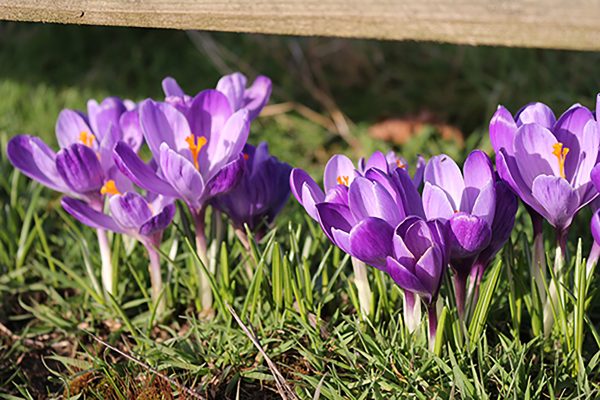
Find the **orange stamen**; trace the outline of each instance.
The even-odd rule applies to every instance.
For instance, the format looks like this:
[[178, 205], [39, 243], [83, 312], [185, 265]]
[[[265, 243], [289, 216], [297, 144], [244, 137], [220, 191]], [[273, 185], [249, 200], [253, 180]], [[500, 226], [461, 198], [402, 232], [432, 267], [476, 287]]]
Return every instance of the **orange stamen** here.
[[103, 195], [114, 195], [121, 194], [119, 190], [117, 188], [115, 183], [113, 179], [106, 181], [102, 188], [101, 187], [100, 193]]
[[80, 132], [79, 139], [82, 144], [88, 147], [92, 147], [93, 142], [94, 140], [94, 136], [85, 131], [81, 131], [83, 132]]
[[249, 159], [249, 155], [245, 153], [243, 155], [244, 160], [248, 161], [247, 160]]
[[349, 185], [349, 177], [347, 176], [338, 176], [336, 179], [337, 183], [340, 185], [350, 186]]
[[564, 179], [566, 179], [565, 170], [565, 165], [566, 157], [570, 149], [566, 147], [565, 146], [564, 148], [562, 143], [557, 143], [553, 145], [553, 150], [552, 154], [557, 157], [559, 168], [559, 172], [560, 176]]
[[198, 171], [199, 168], [198, 157], [199, 153], [203, 146], [207, 144], [207, 139], [202, 136], [196, 136], [192, 134], [185, 138], [185, 142], [186, 141], [192, 154], [193, 161], [195, 166]]
[[402, 168], [404, 169], [406, 168], [406, 164], [405, 164], [399, 159], [397, 159], [396, 162], [396, 164], [398, 168]]

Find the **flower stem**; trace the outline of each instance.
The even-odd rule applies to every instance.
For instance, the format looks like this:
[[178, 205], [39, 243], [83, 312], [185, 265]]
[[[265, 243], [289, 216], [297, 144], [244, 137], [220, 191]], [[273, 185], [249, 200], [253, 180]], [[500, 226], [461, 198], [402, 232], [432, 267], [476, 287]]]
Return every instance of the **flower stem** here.
[[544, 334], [546, 338], [551, 334], [554, 323], [554, 316], [553, 311], [558, 312], [559, 301], [562, 301], [562, 290], [560, 289], [564, 271], [564, 266], [566, 263], [566, 244], [567, 230], [557, 230], [557, 242], [554, 266], [554, 279], [552, 279], [549, 285], [548, 294], [549, 298], [546, 300], [543, 317], [544, 317]]
[[162, 281], [160, 261], [160, 255], [155, 246], [159, 244], [145, 243], [146, 250], [147, 250], [150, 262], [149, 265], [149, 271], [151, 282], [151, 295], [153, 303], [156, 308], [156, 315], [161, 315], [164, 313], [166, 306], [165, 296], [161, 296], [163, 286]]
[[432, 301], [427, 307], [428, 317], [428, 340], [429, 350], [434, 353], [435, 350], [435, 345], [438, 323], [436, 302]]
[[416, 331], [419, 326], [421, 318], [421, 306], [419, 297], [413, 293], [408, 291], [404, 291], [404, 305], [403, 309], [404, 317], [404, 322], [409, 332], [412, 333]]
[[107, 293], [112, 295], [114, 292], [113, 271], [111, 251], [110, 245], [108, 239], [106, 230], [98, 228], [97, 233], [98, 241], [100, 252], [102, 266], [101, 267], [101, 274], [102, 282], [104, 289]]
[[[205, 228], [205, 213], [206, 209], [203, 208], [195, 213], [194, 217], [196, 236], [196, 249], [198, 257], [208, 272], [210, 266], [207, 254], [207, 244]], [[202, 312], [207, 315], [212, 314], [213, 297], [212, 290], [210, 286], [209, 279], [204, 269], [200, 268], [199, 274], [200, 284], [200, 293], [202, 308]]]
[[460, 319], [464, 321], [465, 307], [466, 293], [466, 289], [468, 274], [463, 272], [459, 269], [454, 269], [453, 280], [455, 297], [457, 308], [458, 314]]
[[371, 307], [372, 298], [372, 294], [369, 283], [368, 279], [367, 268], [365, 264], [352, 256], [352, 262], [355, 279], [354, 279], [358, 294], [361, 319], [366, 320], [370, 313]]
[[541, 305], [544, 304], [546, 299], [546, 290], [545, 286], [546, 276], [546, 258], [544, 246], [543, 229], [543, 220], [537, 213], [533, 215], [534, 211], [530, 211], [533, 228], [534, 239], [533, 243], [532, 262], [530, 266], [530, 271], [536, 285]]

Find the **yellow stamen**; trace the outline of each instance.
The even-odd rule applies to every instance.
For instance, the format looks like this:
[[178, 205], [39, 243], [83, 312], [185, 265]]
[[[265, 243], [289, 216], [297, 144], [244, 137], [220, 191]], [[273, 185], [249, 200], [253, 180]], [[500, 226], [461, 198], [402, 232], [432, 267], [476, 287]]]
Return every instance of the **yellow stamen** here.
[[82, 144], [88, 147], [92, 147], [93, 142], [94, 140], [94, 136], [91, 134], [85, 131], [81, 131], [83, 132], [80, 132], [79, 139]]
[[185, 138], [185, 142], [186, 141], [192, 154], [192, 156], [196, 169], [199, 169], [198, 157], [199, 153], [203, 146], [207, 144], [207, 139], [202, 136], [196, 136], [192, 134]]
[[112, 195], [121, 194], [119, 190], [118, 190], [114, 181], [115, 180], [108, 180], [103, 186], [99, 192], [103, 195]]
[[406, 168], [406, 164], [405, 164], [399, 159], [397, 159], [396, 162], [396, 164], [398, 168], [402, 168], [404, 169]]
[[350, 186], [349, 185], [349, 177], [347, 176], [338, 176], [336, 179], [337, 183], [340, 185]]
[[244, 153], [243, 156], [244, 160], [248, 161], [247, 160], [249, 159], [249, 155], [246, 153]]
[[565, 165], [566, 157], [570, 149], [566, 147], [563, 147], [563, 144], [559, 142], [553, 145], [553, 150], [552, 154], [557, 157], [559, 167], [559, 171], [560, 175], [563, 179], [566, 179], [565, 170]]

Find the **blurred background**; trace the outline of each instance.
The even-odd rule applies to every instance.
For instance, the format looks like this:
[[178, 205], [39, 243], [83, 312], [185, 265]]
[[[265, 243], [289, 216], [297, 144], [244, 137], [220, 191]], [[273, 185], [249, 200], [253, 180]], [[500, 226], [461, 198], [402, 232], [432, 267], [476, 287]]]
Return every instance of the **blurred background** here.
[[168, 75], [176, 78], [189, 95], [214, 86], [221, 75], [238, 70], [252, 78], [259, 73], [272, 77], [274, 88], [271, 104], [253, 127], [251, 142], [267, 140], [273, 153], [294, 165], [316, 169], [334, 152], [348, 152], [356, 157], [377, 149], [395, 148], [411, 160], [417, 152], [427, 155], [443, 151], [460, 159], [469, 148], [480, 147], [490, 151], [486, 126], [499, 103], [515, 112], [529, 101], [545, 101], [559, 114], [575, 101], [594, 108], [595, 96], [600, 89], [599, 54], [582, 52], [461, 46], [423, 43], [293, 37], [120, 28], [11, 23], [0, 23], [0, 134], [11, 136], [18, 133], [35, 134], [53, 142], [55, 117], [63, 107], [85, 110], [87, 98], [99, 99], [111, 95], [138, 100], [148, 97], [162, 98], [161, 79]]

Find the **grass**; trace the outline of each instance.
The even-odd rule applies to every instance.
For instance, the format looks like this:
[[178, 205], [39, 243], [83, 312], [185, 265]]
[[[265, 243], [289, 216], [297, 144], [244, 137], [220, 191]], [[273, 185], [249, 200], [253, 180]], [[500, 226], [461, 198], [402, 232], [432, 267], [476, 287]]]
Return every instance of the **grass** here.
[[[528, 257], [531, 227], [522, 209], [510, 244], [485, 276], [477, 322], [461, 333], [452, 310], [452, 297], [444, 284], [442, 297], [448, 310], [441, 353], [429, 353], [424, 333], [409, 337], [401, 321], [401, 291], [388, 277], [376, 270], [368, 271], [375, 301], [371, 319], [361, 322], [349, 259], [330, 244], [294, 201], [287, 206], [273, 231], [255, 247], [256, 257], [249, 257], [230, 228], [219, 250], [213, 284], [218, 314], [211, 320], [199, 320], [198, 266], [187, 242], [189, 229], [181, 215], [166, 233], [163, 245], [163, 269], [170, 315], [157, 322], [149, 305], [147, 263], [142, 246], [132, 246], [117, 235], [111, 237], [119, 278], [115, 298], [105, 298], [98, 289], [100, 263], [94, 232], [71, 219], [60, 207], [58, 195], [35, 184], [14, 171], [1, 152], [0, 167], [0, 321], [10, 332], [0, 331], [0, 399], [51, 397], [113, 399], [192, 398], [178, 384], [208, 398], [278, 398], [274, 372], [226, 307], [231, 305], [299, 399], [435, 398], [588, 399], [600, 397], [599, 308], [593, 280], [590, 292], [581, 294], [569, 284], [561, 326], [547, 340], [534, 333], [535, 299], [531, 296]], [[470, 148], [489, 148], [484, 127], [499, 102], [514, 110], [532, 100], [544, 100], [558, 110], [578, 101], [590, 107], [600, 86], [600, 77], [594, 72], [600, 55], [590, 53], [463, 47], [429, 44], [289, 38], [226, 34], [197, 35], [184, 32], [3, 23], [0, 27], [0, 128], [3, 149], [8, 136], [31, 132], [52, 142], [55, 117], [62, 107], [84, 108], [85, 100], [114, 94], [138, 100], [148, 96], [160, 96], [160, 78], [173, 74], [190, 93], [213, 84], [229, 68], [266, 73], [276, 84], [272, 103], [294, 102], [289, 112], [274, 111], [254, 124], [250, 141], [268, 140], [273, 153], [293, 165], [309, 169], [317, 177], [330, 153], [343, 151], [356, 156], [391, 144], [376, 141], [367, 134], [370, 125], [388, 117], [410, 118], [428, 109], [438, 120], [458, 126], [466, 138], [465, 146], [443, 140], [434, 128], [426, 127], [400, 150], [410, 159], [443, 151], [462, 160]], [[584, 251], [590, 248], [587, 211], [578, 217], [569, 242], [573, 275], [581, 284], [576, 238], [582, 237]], [[351, 148], [343, 137], [344, 129], [332, 122], [341, 109], [359, 146]], [[96, 338], [145, 363], [144, 367], [106, 346]], [[254, 270], [252, 278], [246, 273], [245, 262]], [[171, 378], [167, 383], [153, 370]]]

